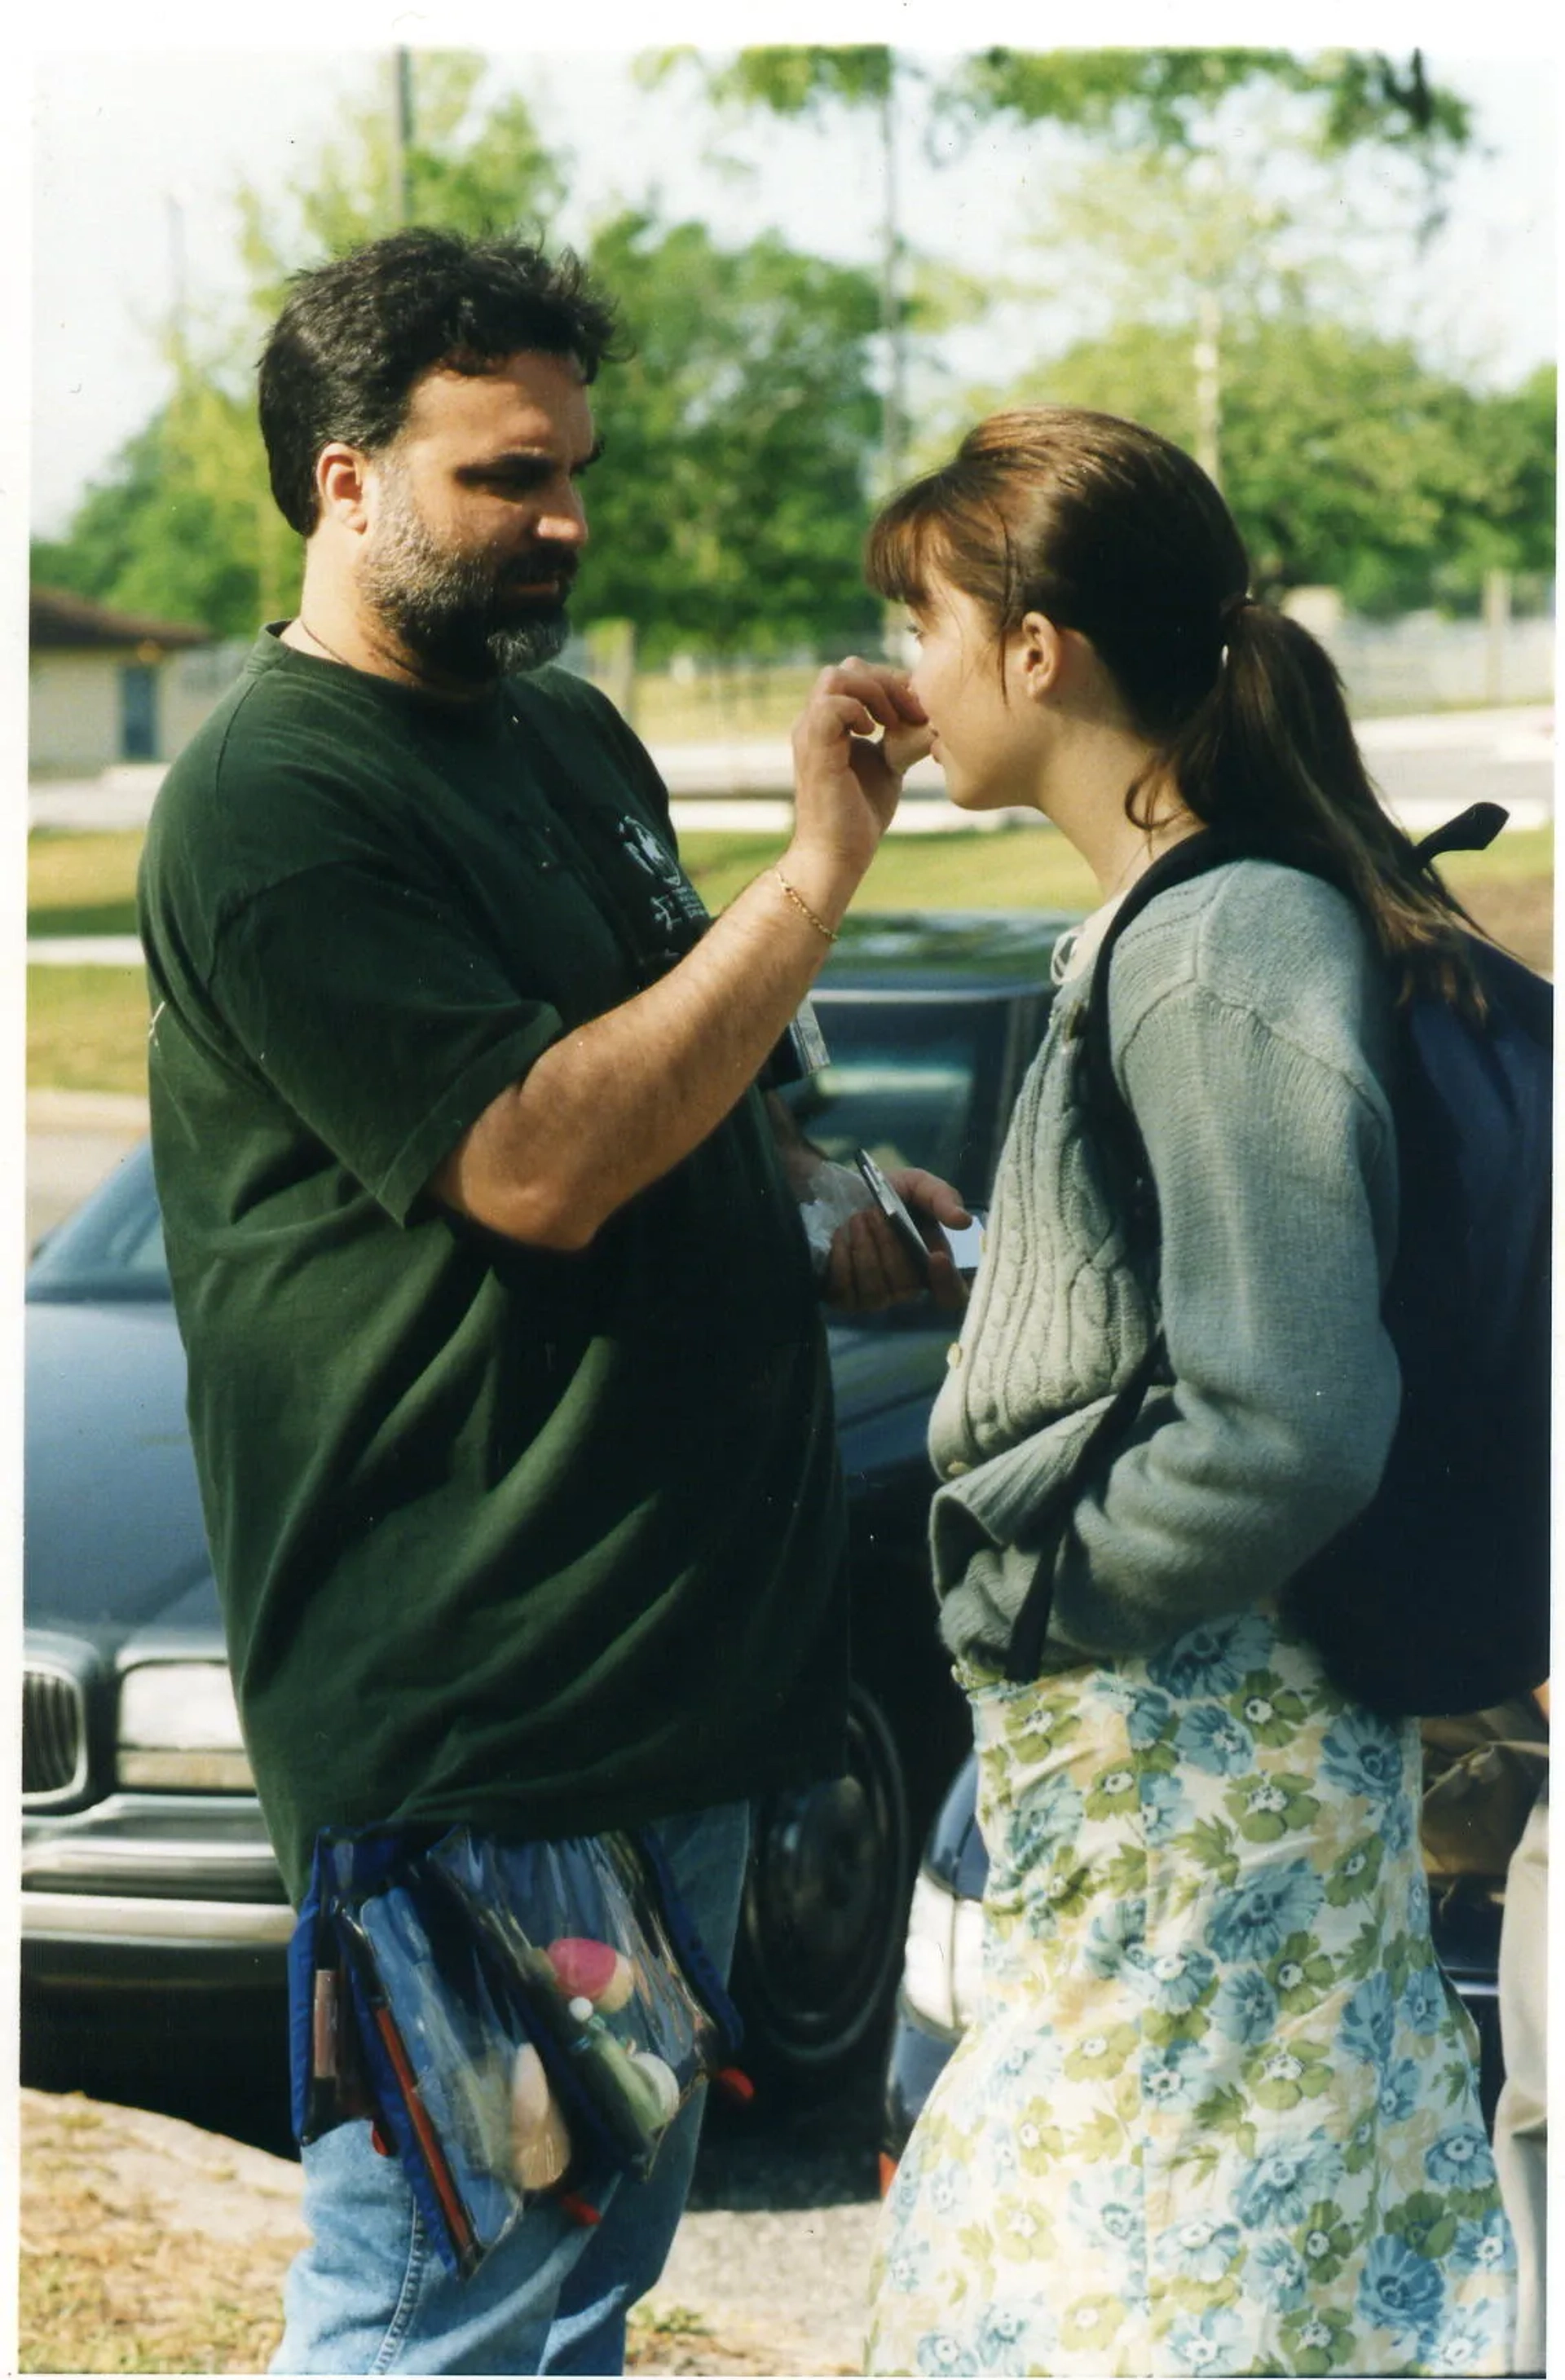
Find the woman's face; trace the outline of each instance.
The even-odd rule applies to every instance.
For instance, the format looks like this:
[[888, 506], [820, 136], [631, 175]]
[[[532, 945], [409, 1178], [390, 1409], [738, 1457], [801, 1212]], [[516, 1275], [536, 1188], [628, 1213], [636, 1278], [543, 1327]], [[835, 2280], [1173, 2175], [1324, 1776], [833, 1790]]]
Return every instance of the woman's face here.
[[989, 617], [972, 596], [934, 578], [925, 602], [910, 610], [910, 625], [919, 650], [910, 679], [933, 730], [932, 756], [944, 771], [948, 798], [968, 810], [1037, 806], [1038, 760], [1037, 708], [1022, 691], [1017, 639], [1009, 639], [1002, 654]]

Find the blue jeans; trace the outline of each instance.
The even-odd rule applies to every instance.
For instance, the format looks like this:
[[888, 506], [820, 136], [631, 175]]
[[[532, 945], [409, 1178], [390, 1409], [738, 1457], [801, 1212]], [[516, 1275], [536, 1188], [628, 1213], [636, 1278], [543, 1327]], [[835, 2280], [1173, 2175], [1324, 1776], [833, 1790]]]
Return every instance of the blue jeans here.
[[[456, 2279], [440, 2260], [397, 2163], [372, 2149], [366, 2121], [343, 2125], [303, 2150], [305, 2216], [314, 2237], [290, 2269], [285, 2290], [285, 2331], [271, 2370], [276, 2374], [614, 2374], [622, 2372], [627, 2311], [657, 2282], [683, 2211], [696, 2155], [703, 2095], [698, 2095], [671, 2130], [645, 2182], [622, 2178], [605, 2197], [601, 2223], [584, 2228], [546, 2201], [527, 2213], [468, 2282]], [[716, 1962], [726, 1972], [734, 1940], [748, 1839], [748, 1806], [740, 1803], [670, 1820], [658, 1828], [687, 1910]]]

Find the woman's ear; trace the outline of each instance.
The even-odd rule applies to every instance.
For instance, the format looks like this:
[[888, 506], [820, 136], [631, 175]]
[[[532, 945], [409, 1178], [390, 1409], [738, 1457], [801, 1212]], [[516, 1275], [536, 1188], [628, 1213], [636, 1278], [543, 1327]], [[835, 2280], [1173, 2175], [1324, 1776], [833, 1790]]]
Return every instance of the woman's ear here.
[[1032, 610], [1025, 615], [1018, 631], [1020, 669], [1024, 694], [1030, 699], [1041, 702], [1056, 692], [1066, 662], [1065, 634], [1046, 614]]

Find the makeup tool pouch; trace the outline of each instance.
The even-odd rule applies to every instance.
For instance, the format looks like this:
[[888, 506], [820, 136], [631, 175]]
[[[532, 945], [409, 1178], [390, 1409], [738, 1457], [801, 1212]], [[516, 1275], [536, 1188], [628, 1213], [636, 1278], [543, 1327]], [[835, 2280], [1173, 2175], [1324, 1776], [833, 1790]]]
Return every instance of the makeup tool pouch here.
[[[400, 2159], [432, 2236], [452, 2269], [469, 2276], [533, 2200], [553, 2197], [574, 2218], [590, 2223], [613, 2176], [649, 2172], [670, 2126], [699, 2084], [714, 2074], [745, 2090], [732, 2065], [740, 2029], [722, 1985], [677, 1900], [654, 1840], [619, 1835], [510, 1845], [457, 1828], [431, 1845], [386, 1856], [381, 1839], [339, 1839], [322, 1845], [324, 1920], [317, 1920], [315, 1985], [332, 1972], [339, 2002], [331, 2075], [303, 2093], [320, 2130], [372, 2102], [379, 2136]], [[318, 2022], [309, 2032], [312, 2060], [321, 2045]]]

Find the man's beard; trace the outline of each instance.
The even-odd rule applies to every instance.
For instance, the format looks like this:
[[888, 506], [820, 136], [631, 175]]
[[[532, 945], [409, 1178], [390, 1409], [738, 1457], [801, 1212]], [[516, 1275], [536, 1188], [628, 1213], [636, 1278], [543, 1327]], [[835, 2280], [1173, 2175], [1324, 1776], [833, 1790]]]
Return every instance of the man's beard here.
[[[417, 660], [443, 675], [480, 686], [506, 674], [534, 669], [562, 652], [570, 634], [565, 601], [538, 600], [519, 617], [505, 602], [504, 576], [517, 565], [500, 565], [489, 552], [459, 553], [442, 546], [429, 531], [404, 480], [388, 476], [386, 501], [372, 545], [359, 565], [359, 589], [382, 624]], [[571, 549], [540, 544], [520, 566], [539, 577], [557, 577], [568, 588], [576, 565]]]

